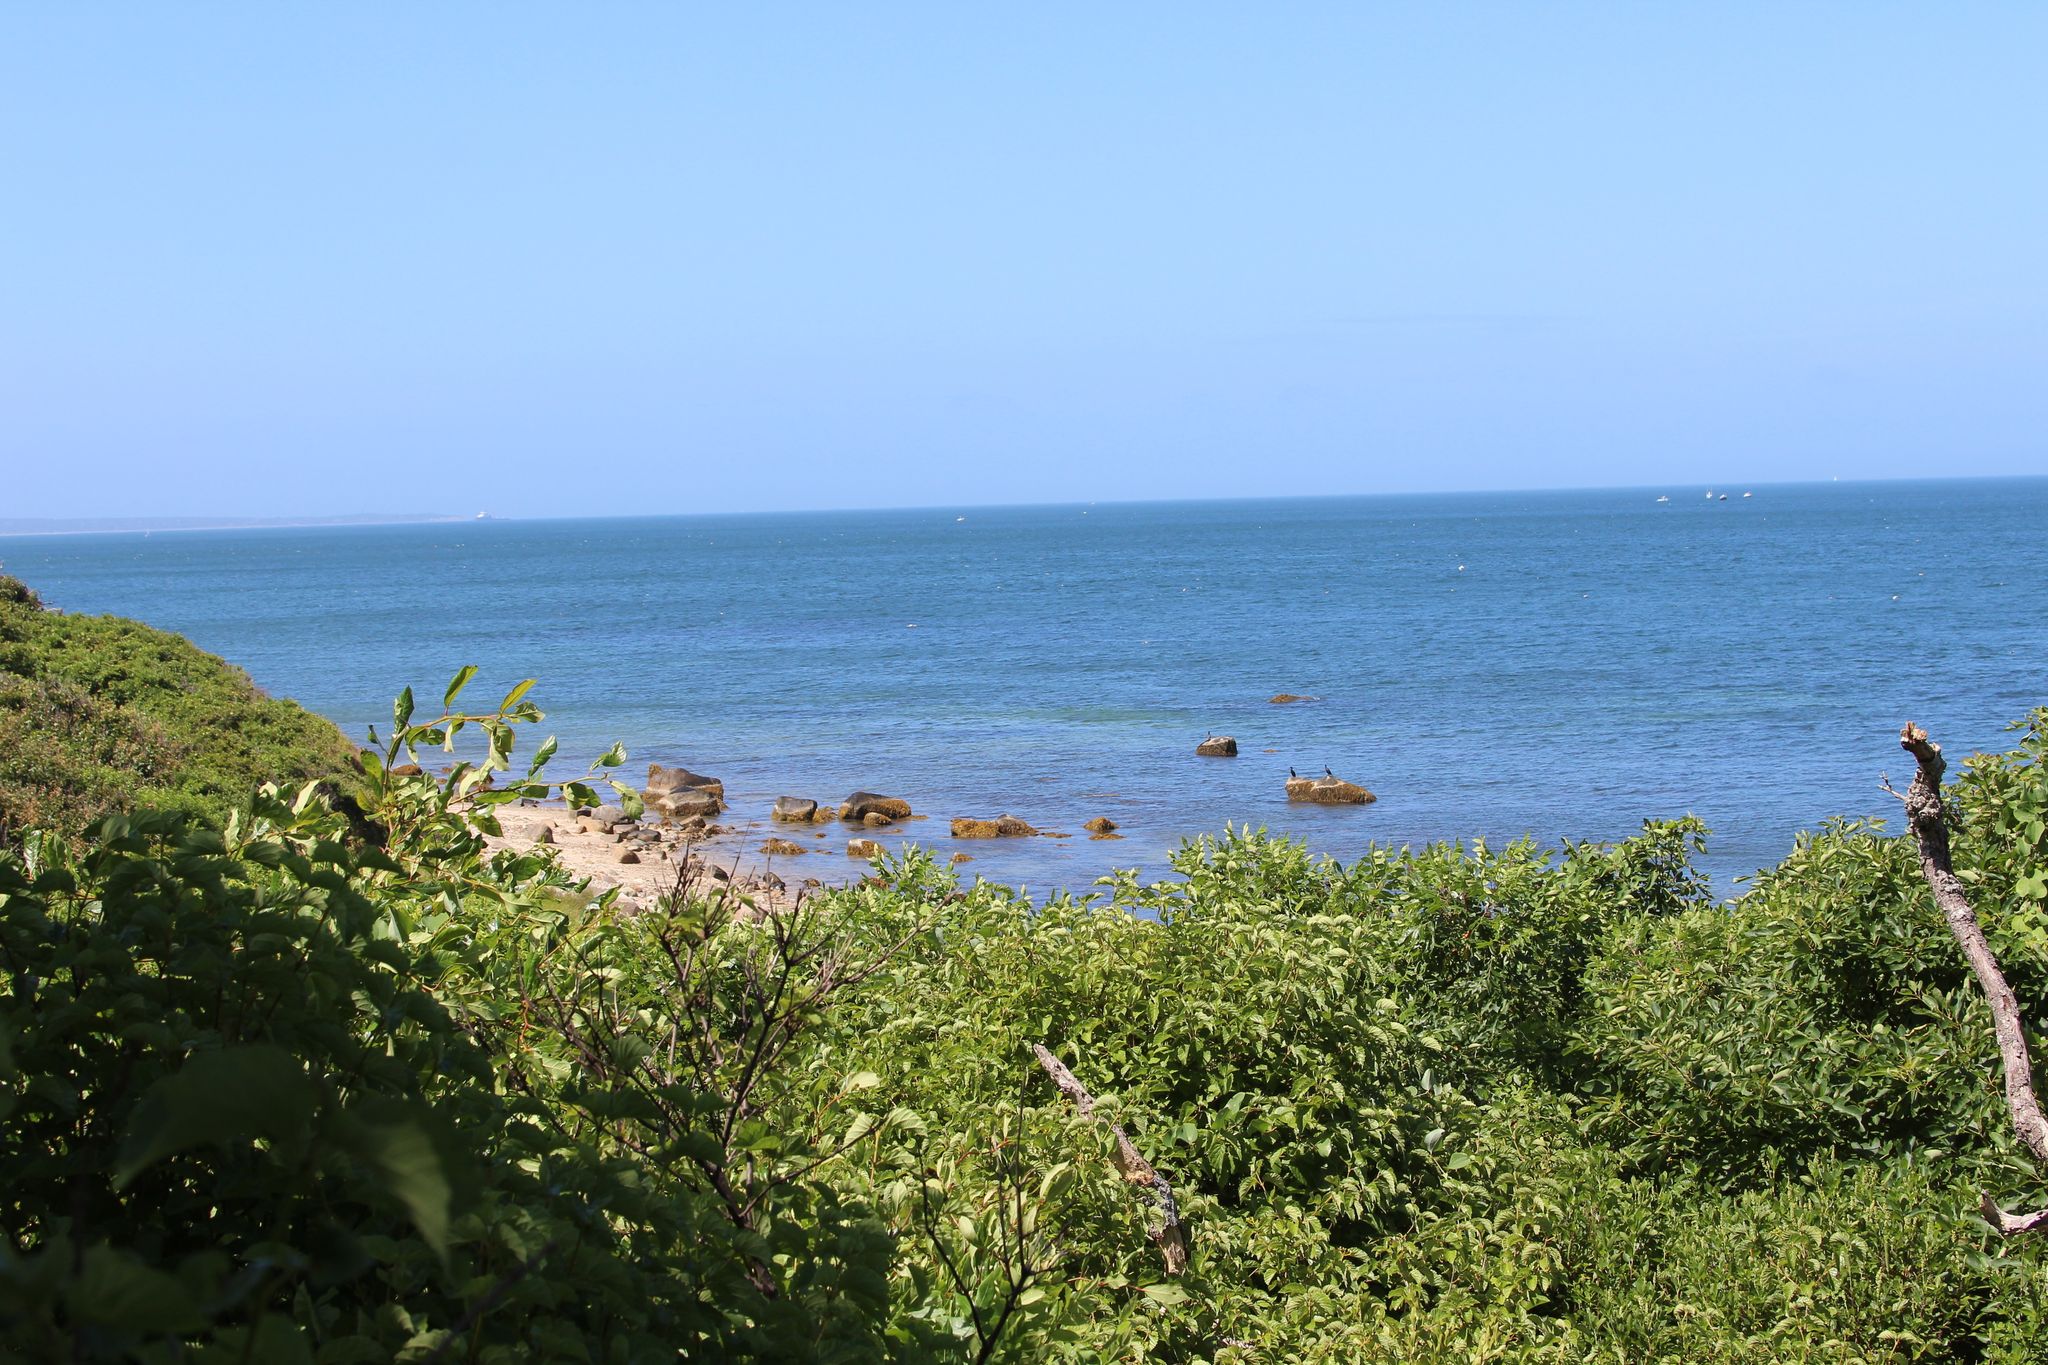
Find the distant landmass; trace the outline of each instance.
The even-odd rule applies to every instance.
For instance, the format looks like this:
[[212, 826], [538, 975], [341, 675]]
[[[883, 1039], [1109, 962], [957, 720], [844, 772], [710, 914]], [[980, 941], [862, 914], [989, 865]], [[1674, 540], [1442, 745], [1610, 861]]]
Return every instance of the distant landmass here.
[[254, 517], [16, 518], [0, 517], [0, 535], [42, 535], [275, 528], [299, 528], [470, 521], [491, 519], [486, 512], [465, 516], [441, 513], [363, 513], [336, 516]]

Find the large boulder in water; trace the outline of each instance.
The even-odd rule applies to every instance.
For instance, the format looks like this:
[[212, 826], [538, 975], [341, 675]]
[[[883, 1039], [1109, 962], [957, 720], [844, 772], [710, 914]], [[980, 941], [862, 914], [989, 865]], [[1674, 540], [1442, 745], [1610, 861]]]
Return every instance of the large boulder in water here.
[[856, 791], [839, 807], [839, 818], [844, 821], [862, 822], [868, 814], [880, 814], [893, 821], [910, 818], [912, 809], [907, 801], [864, 791]]
[[817, 801], [789, 796], [777, 797], [771, 812], [771, 818], [776, 821], [788, 823], [809, 823], [817, 813], [818, 805]]
[[1023, 820], [1005, 814], [993, 819], [984, 819], [967, 817], [957, 818], [951, 822], [952, 837], [962, 839], [974, 838], [1025, 837], [1036, 835], [1040, 832]]
[[1237, 757], [1239, 748], [1234, 738], [1226, 736], [1212, 736], [1199, 743], [1196, 750], [1197, 756], [1222, 757]]
[[1290, 801], [1320, 804], [1364, 804], [1376, 801], [1375, 794], [1359, 785], [1333, 776], [1325, 776], [1320, 778], [1290, 778], [1287, 783], [1287, 793]]
[[697, 774], [683, 767], [671, 767], [650, 763], [644, 795], [651, 801], [659, 794], [684, 789], [694, 789], [708, 792], [722, 802], [725, 796], [722, 780]]

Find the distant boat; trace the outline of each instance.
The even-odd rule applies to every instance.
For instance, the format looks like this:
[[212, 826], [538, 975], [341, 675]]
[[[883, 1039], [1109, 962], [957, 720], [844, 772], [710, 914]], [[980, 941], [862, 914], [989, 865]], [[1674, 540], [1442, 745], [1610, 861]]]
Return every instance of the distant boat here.
[[1713, 500], [1716, 496], [1712, 490], [1708, 490], [1705, 495], [1707, 500]]
[[1659, 503], [1668, 503], [1670, 500], [1668, 495], [1660, 495], [1655, 501]]
[[956, 523], [965, 521], [965, 516], [956, 516]]
[[1753, 493], [1747, 491], [1742, 494], [1742, 498], [1747, 499], [1753, 497]]
[[474, 519], [479, 520], [483, 520], [490, 519], [490, 514], [486, 511], [481, 511], [476, 514]]
[[1723, 501], [1729, 500], [1727, 494], [1720, 494], [1718, 500]]

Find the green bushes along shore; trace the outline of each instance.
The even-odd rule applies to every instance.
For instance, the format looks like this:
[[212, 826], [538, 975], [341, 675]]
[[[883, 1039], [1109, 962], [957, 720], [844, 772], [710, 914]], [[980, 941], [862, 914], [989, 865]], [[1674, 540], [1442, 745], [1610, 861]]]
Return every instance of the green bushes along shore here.
[[[2048, 1353], [2048, 1280], [2034, 1239], [1999, 1237], [1978, 1214], [1979, 1191], [2035, 1208], [2041, 1178], [2011, 1134], [1989, 1015], [1905, 841], [1864, 825], [1826, 826], [1733, 905], [1712, 904], [1691, 869], [1696, 822], [1651, 823], [1624, 844], [1377, 850], [1347, 867], [1240, 830], [1184, 848], [1177, 880], [1031, 904], [908, 855], [862, 885], [764, 916], [714, 884], [629, 918], [572, 884], [548, 853], [485, 852], [494, 804], [542, 793], [547, 774], [514, 758], [529, 701], [397, 723], [357, 780], [367, 823], [338, 815], [312, 784], [333, 746], [132, 625], [48, 619], [18, 596], [5, 607], [9, 723], [64, 760], [47, 796], [17, 754], [6, 771], [11, 846], [0, 862], [0, 1350], [11, 1358], [162, 1361], [885, 1360], [2032, 1361]], [[2047, 710], [2005, 755], [1974, 760], [1948, 791], [1957, 866], [2029, 1019], [2048, 1017]], [[458, 728], [487, 742], [486, 764], [437, 779], [388, 770]], [[189, 680], [175, 708], [136, 682], [138, 652]], [[1093, 1097], [1091, 1114], [1053, 1082], [1038, 1043]], [[237, 809], [249, 780], [290, 775]]]

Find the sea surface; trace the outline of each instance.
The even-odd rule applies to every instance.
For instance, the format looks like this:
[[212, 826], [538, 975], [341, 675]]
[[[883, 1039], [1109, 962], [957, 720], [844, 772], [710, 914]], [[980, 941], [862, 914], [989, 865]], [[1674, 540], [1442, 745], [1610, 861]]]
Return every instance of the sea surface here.
[[[887, 835], [975, 858], [961, 871], [1031, 888], [1084, 890], [1112, 865], [1163, 877], [1174, 845], [1231, 823], [1268, 827], [1349, 861], [1375, 841], [1619, 839], [1648, 819], [1696, 813], [1713, 829], [1706, 865], [1724, 895], [1827, 817], [1891, 814], [1879, 774], [1906, 775], [1895, 734], [1907, 718], [1924, 724], [1952, 755], [2008, 747], [2007, 724], [2048, 701], [2048, 479], [1374, 497], [575, 520], [0, 538], [0, 562], [64, 611], [121, 613], [182, 633], [359, 736], [409, 683], [427, 706], [461, 664], [482, 667], [465, 700], [487, 705], [529, 675], [548, 718], [522, 746], [558, 734], [562, 777], [620, 739], [635, 763], [681, 763], [724, 779], [737, 817], [759, 820], [779, 793], [836, 800], [858, 787], [904, 797], [929, 817]], [[1282, 793], [1288, 768], [1360, 781], [1380, 799], [1357, 809], [1293, 806]], [[1007, 812], [1075, 838], [953, 843], [947, 820]], [[851, 869], [838, 827], [813, 856], [778, 868], [843, 878]], [[1194, 746], [1212, 732], [1237, 738], [1238, 759], [1198, 759]], [[1089, 841], [1081, 825], [1095, 815], [1117, 821], [1123, 841]]]

